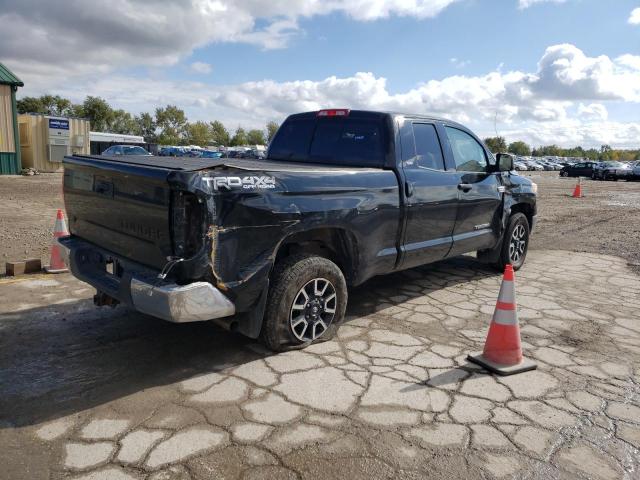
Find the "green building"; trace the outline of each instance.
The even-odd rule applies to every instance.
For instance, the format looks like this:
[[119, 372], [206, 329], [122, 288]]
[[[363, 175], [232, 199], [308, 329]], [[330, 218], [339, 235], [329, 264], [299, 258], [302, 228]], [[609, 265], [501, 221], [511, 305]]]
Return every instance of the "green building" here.
[[23, 87], [25, 84], [0, 62], [0, 174], [18, 174], [21, 169], [20, 141], [18, 128], [16, 98], [16, 94], [18, 87]]

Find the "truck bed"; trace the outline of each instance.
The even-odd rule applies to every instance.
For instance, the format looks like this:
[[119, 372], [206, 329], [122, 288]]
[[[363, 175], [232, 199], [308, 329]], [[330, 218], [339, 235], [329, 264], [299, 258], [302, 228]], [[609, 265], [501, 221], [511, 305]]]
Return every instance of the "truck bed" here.
[[353, 166], [338, 166], [314, 164], [298, 162], [284, 162], [268, 160], [235, 159], [229, 158], [202, 158], [180, 157], [146, 156], [114, 156], [92, 155], [74, 155], [67, 158], [67, 162], [76, 163], [84, 161], [88, 163], [113, 163], [123, 165], [130, 165], [156, 168], [173, 171], [196, 171], [223, 166], [247, 170], [278, 171], [301, 171], [308, 172], [317, 171], [330, 172], [338, 170], [342, 171], [347, 170], [369, 171], [378, 169]]
[[184, 171], [195, 171], [209, 168], [224, 164], [224, 160], [230, 159], [203, 158], [179, 157], [149, 156], [136, 156], [132, 155], [126, 156], [83, 155], [74, 155], [68, 158], [105, 162], [105, 161], [131, 165], [160, 168], [169, 170]]

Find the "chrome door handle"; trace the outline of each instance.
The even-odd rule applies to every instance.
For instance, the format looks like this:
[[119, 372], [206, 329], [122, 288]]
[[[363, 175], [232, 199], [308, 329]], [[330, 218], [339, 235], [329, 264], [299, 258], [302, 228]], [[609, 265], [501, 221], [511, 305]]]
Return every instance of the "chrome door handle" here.
[[467, 183], [461, 183], [459, 184], [458, 185], [458, 189], [464, 192], [468, 192], [469, 191], [473, 188], [471, 184]]

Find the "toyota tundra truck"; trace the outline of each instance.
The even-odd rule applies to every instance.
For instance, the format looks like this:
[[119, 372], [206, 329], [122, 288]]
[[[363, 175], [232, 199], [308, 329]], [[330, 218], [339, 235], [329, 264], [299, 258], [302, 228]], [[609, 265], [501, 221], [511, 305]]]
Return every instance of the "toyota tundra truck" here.
[[536, 215], [536, 184], [513, 171], [513, 157], [502, 153], [494, 157], [480, 139], [464, 126], [449, 120], [419, 115], [339, 109], [293, 114], [279, 128], [264, 160], [208, 158], [69, 156], [64, 159], [64, 198], [71, 234], [60, 239], [72, 274], [98, 289], [93, 301], [98, 305], [124, 304], [142, 313], [173, 322], [214, 321], [231, 330], [262, 341], [276, 351], [303, 347], [332, 337], [344, 319], [349, 289], [374, 277], [476, 251], [479, 259], [500, 269], [509, 263], [518, 270], [524, 263]]

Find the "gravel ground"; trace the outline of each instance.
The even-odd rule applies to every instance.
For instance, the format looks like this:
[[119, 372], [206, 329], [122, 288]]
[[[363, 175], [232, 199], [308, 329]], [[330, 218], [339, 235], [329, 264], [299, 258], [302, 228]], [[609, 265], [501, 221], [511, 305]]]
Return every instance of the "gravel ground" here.
[[[604, 182], [583, 180], [584, 199], [569, 198], [577, 180], [559, 178], [557, 172], [524, 172], [539, 184], [539, 222], [531, 245], [532, 249], [559, 249], [571, 251], [597, 253], [619, 256], [627, 260], [636, 272], [640, 272], [640, 249], [637, 242], [640, 237], [640, 182]], [[44, 263], [48, 262], [50, 245], [56, 209], [63, 207], [60, 184], [63, 174], [42, 174], [33, 177], [11, 176], [0, 176], [0, 274], [4, 273], [4, 261], [28, 258], [41, 258]]]

